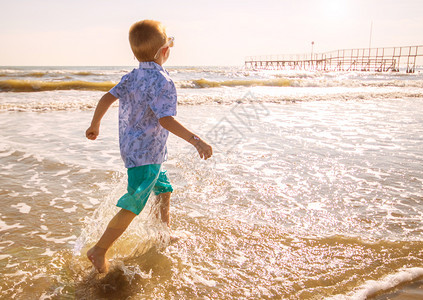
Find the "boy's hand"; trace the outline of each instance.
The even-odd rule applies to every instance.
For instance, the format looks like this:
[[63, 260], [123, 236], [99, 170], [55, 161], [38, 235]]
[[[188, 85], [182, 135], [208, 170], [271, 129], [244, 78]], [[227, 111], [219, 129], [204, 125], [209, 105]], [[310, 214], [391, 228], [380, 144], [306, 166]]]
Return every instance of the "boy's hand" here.
[[95, 126], [90, 126], [86, 131], [86, 137], [91, 140], [95, 140], [98, 137], [99, 133], [99, 127]]
[[211, 146], [202, 140], [200, 138], [194, 145], [197, 150], [199, 154], [202, 159], [206, 160], [211, 157], [213, 153], [212, 148]]
[[176, 120], [175, 120], [173, 116], [167, 116], [159, 119], [160, 125], [177, 136], [185, 140], [194, 146], [197, 150], [201, 158], [206, 160], [212, 156], [213, 152], [211, 146], [205, 142], [188, 130], [181, 124]]
[[99, 134], [100, 122], [102, 118], [109, 108], [118, 98], [117, 98], [110, 93], [109, 92], [105, 94], [104, 94], [98, 103], [92, 120], [91, 122], [91, 126], [86, 130], [86, 137], [91, 140], [95, 140], [98, 136]]

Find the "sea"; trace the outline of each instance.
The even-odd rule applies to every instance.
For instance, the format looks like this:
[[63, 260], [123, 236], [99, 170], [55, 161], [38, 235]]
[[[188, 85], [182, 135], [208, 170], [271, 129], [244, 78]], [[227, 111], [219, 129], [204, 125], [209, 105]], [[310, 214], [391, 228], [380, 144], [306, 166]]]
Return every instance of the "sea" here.
[[126, 172], [119, 154], [117, 103], [111, 107], [102, 121], [99, 138], [94, 142], [84, 137], [99, 98], [136, 66], [110, 67], [0, 67], [0, 295], [0, 299], [362, 299], [376, 299], [385, 293], [423, 278], [423, 70], [420, 66], [415, 73], [330, 72], [287, 70], [248, 70], [243, 67], [166, 67], [176, 85], [178, 96], [178, 120], [213, 146], [214, 154], [208, 161], [201, 160], [192, 146], [171, 134], [168, 141], [168, 159], [164, 164], [174, 188], [171, 200], [170, 229], [159, 221], [154, 196], [149, 199], [146, 207], [107, 254], [112, 267], [108, 274], [97, 274], [86, 257], [86, 252], [98, 239], [118, 209], [115, 204], [126, 191]]

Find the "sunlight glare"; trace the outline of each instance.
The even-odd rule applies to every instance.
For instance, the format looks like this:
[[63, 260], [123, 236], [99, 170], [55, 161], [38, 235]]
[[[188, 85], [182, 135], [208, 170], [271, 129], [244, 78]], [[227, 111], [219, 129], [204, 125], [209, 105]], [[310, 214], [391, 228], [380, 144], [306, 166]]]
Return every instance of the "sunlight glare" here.
[[345, 0], [322, 0], [321, 4], [322, 6], [323, 15], [328, 18], [336, 19], [340, 18], [345, 17], [347, 10], [347, 1]]

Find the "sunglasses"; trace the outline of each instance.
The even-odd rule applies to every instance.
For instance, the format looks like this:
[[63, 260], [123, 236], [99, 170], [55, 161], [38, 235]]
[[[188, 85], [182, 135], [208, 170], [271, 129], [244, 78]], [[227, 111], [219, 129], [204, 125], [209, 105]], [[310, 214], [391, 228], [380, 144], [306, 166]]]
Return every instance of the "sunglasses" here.
[[159, 57], [160, 53], [160, 51], [164, 48], [168, 47], [172, 47], [174, 46], [174, 42], [175, 38], [173, 37], [169, 37], [167, 42], [162, 46], [159, 48], [154, 57], [154, 59], [157, 59]]

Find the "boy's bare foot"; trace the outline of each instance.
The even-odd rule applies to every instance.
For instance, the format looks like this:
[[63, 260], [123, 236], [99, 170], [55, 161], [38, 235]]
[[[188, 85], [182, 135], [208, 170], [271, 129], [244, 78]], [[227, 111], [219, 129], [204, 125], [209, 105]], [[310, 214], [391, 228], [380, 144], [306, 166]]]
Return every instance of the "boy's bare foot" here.
[[97, 246], [93, 247], [87, 251], [87, 256], [95, 268], [99, 273], [107, 273], [109, 268], [109, 263], [106, 258], [105, 255], [107, 250], [101, 248]]

